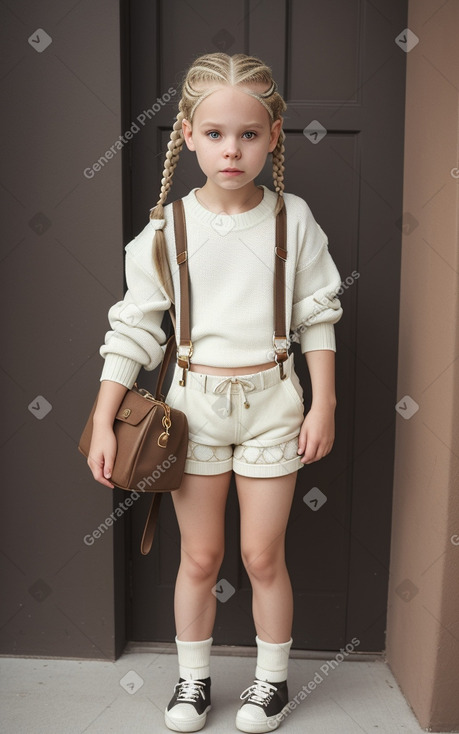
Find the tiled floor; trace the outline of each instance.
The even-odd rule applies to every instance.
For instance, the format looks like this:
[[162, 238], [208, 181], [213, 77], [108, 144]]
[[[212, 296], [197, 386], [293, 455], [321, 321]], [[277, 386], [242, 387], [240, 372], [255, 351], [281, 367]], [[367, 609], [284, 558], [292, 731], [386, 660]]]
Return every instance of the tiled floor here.
[[[136, 652], [126, 652], [116, 662], [80, 661], [45, 659], [0, 658], [2, 681], [1, 706], [1, 732], [8, 734], [154, 734], [170, 731], [165, 727], [163, 712], [172, 694], [177, 679], [177, 659], [175, 654]], [[332, 669], [328, 668], [325, 660], [291, 658], [289, 666], [289, 687], [290, 701], [305, 686], [315, 679], [316, 685], [289, 715], [278, 730], [285, 734], [416, 734], [423, 731], [400, 691], [387, 665], [382, 661], [345, 660]], [[255, 664], [254, 657], [215, 655], [211, 657], [212, 707], [203, 731], [217, 734], [238, 733], [234, 721], [241, 691], [252, 683]]]

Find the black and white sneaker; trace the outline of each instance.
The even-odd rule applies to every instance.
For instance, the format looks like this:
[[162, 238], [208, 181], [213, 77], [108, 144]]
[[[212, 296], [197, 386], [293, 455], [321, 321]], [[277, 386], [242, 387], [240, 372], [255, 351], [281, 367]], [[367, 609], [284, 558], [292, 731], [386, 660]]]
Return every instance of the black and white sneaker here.
[[165, 722], [167, 727], [173, 731], [186, 732], [197, 732], [205, 725], [208, 711], [211, 709], [210, 694], [211, 679], [209, 677], [203, 680], [185, 680], [179, 677], [179, 682], [175, 685], [174, 694], [165, 711]]
[[240, 699], [246, 699], [237, 712], [236, 721], [236, 726], [241, 732], [260, 733], [269, 732], [277, 729], [283, 718], [284, 709], [289, 707], [287, 681], [272, 683], [255, 678], [254, 683], [250, 686], [240, 695]]

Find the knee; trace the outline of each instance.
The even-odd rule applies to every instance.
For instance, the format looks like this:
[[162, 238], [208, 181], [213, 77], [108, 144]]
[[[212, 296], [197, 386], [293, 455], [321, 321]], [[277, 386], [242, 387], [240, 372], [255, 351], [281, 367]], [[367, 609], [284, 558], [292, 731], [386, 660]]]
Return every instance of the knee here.
[[285, 569], [284, 553], [280, 550], [273, 551], [269, 548], [263, 551], [257, 550], [242, 550], [241, 554], [245, 569], [251, 580], [268, 585], [275, 580], [279, 573]]
[[201, 582], [215, 579], [217, 575], [223, 560], [223, 554], [220, 550], [199, 548], [196, 552], [185, 550], [182, 551], [181, 560], [181, 569], [185, 572], [189, 579], [195, 582]]

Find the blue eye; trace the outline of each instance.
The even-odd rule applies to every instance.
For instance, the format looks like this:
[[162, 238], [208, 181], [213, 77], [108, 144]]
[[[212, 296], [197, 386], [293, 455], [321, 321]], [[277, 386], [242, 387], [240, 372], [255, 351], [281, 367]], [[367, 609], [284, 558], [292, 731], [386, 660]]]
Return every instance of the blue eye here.
[[212, 131], [208, 133], [208, 136], [211, 138], [209, 139], [217, 140], [219, 136], [219, 133], [215, 131]]
[[243, 134], [243, 138], [245, 136], [251, 136], [248, 138], [245, 139], [252, 140], [255, 136], [256, 138], [256, 133], [252, 131], [248, 131]]

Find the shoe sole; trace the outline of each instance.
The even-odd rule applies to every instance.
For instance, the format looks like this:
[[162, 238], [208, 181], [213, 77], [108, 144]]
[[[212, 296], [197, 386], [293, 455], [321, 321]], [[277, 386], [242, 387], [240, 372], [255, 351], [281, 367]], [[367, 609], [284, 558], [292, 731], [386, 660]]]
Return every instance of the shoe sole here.
[[204, 726], [206, 722], [207, 714], [211, 709], [210, 704], [202, 714], [188, 720], [180, 719], [179, 721], [175, 721], [170, 717], [170, 713], [166, 709], [165, 716], [165, 722], [167, 727], [173, 731], [184, 732], [195, 732], [201, 730]]
[[238, 711], [236, 717], [236, 726], [239, 730], [248, 734], [266, 734], [267, 732], [271, 732], [277, 729], [282, 722], [284, 716], [284, 712], [290, 712], [288, 704], [282, 710], [279, 714], [269, 717], [261, 721], [256, 721], [244, 718], [243, 714]]

